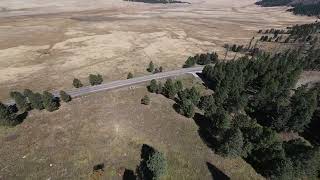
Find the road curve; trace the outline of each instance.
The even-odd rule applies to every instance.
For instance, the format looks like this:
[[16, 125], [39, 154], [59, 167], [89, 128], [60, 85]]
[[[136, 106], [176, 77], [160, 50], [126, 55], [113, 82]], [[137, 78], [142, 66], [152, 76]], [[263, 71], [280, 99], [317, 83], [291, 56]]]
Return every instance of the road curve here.
[[[66, 92], [73, 98], [81, 96], [92, 93], [109, 90], [122, 87], [133, 85], [145, 82], [150, 81], [153, 79], [160, 79], [164, 78], [177, 76], [189, 73], [192, 73], [201, 72], [203, 68], [202, 66], [198, 66], [200, 67], [185, 68], [177, 70], [159, 73], [143, 76], [130, 79], [113, 81], [111, 82], [104, 83], [100, 85], [92, 86], [88, 86], [80, 88], [68, 90]], [[12, 105], [15, 103], [13, 99], [9, 100], [4, 104], [10, 105]], [[59, 97], [59, 91], [53, 91], [51, 92], [55, 95], [53, 96]]]

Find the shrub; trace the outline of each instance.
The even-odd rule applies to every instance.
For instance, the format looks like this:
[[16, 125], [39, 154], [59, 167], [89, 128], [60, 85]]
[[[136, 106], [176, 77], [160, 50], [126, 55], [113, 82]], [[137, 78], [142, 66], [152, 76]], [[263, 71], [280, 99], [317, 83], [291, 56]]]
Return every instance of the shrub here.
[[91, 74], [89, 76], [89, 82], [92, 86], [97, 85], [98, 85], [102, 84], [103, 80], [102, 76], [99, 74], [95, 75]]
[[149, 96], [145, 95], [141, 100], [141, 104], [148, 105], [150, 104], [150, 100]]

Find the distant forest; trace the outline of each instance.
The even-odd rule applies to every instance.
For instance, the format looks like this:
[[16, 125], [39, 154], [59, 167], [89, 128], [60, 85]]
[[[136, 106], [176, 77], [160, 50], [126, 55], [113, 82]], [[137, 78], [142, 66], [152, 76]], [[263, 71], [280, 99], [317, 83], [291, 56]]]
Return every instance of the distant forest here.
[[317, 16], [319, 16], [320, 14], [320, 1], [307, 2], [306, 0], [304, 1], [300, 1], [299, 3], [295, 3], [295, 1], [293, 0], [262, 0], [258, 2], [255, 4], [260, 5], [265, 7], [282, 6], [290, 6], [294, 7], [288, 10], [288, 11], [292, 12], [297, 15]]
[[151, 3], [155, 4], [158, 3], [162, 4], [175, 3], [188, 3], [186, 2], [179, 1], [173, 0], [124, 0], [127, 1], [136, 2]]

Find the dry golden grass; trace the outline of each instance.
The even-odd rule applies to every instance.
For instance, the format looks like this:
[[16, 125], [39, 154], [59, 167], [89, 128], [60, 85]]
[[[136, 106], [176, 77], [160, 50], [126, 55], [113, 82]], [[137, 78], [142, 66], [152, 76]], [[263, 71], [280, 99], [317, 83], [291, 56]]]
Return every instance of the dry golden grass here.
[[[262, 179], [251, 167], [241, 159], [225, 159], [213, 153], [203, 142], [198, 134], [198, 127], [192, 119], [188, 119], [176, 113], [172, 106], [174, 102], [160, 95], [150, 94], [151, 102], [149, 106], [141, 105], [140, 100], [147, 92], [145, 87], [139, 86], [132, 89], [126, 88], [108, 92], [104, 92], [76, 99], [68, 104], [63, 104], [59, 110], [51, 113], [44, 111], [32, 111], [24, 122], [16, 127], [5, 131], [0, 130], [0, 178], [5, 179], [86, 179], [90, 178], [113, 179], [122, 179], [119, 175], [123, 168], [134, 170], [139, 163], [142, 144], [147, 144], [165, 153], [169, 163], [168, 175], [163, 179], [212, 179], [211, 175], [205, 162], [209, 162], [233, 179]], [[196, 86], [203, 89], [200, 82], [188, 76], [182, 79], [188, 84]], [[105, 168], [103, 172], [92, 172], [93, 166], [100, 163], [105, 163]]]

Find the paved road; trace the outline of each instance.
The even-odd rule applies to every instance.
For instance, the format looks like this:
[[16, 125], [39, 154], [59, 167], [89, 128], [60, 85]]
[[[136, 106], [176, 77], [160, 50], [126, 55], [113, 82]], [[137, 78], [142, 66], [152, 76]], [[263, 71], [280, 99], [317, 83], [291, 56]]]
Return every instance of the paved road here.
[[[130, 79], [113, 81], [111, 82], [104, 83], [100, 85], [83, 87], [81, 88], [73, 89], [66, 91], [69, 94], [74, 98], [77, 97], [92, 93], [109, 90], [122, 87], [133, 85], [145, 82], [150, 81], [153, 79], [160, 79], [164, 78], [177, 76], [189, 73], [193, 73], [200, 72], [202, 71], [203, 67], [194, 67], [192, 68], [185, 68], [177, 70], [160, 73], [149, 75], [144, 76]], [[10, 100], [5, 103], [8, 105], [12, 105], [15, 103], [14, 100]], [[53, 91], [52, 93], [57, 97], [59, 97], [59, 91]]]

